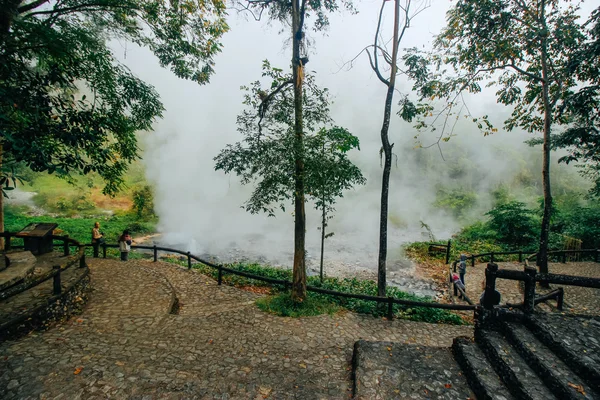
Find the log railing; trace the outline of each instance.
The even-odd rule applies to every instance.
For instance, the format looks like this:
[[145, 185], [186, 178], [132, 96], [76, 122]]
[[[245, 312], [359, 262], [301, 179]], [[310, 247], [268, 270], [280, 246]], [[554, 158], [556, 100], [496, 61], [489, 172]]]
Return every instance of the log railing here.
[[[53, 241], [58, 241], [63, 251], [64, 256], [70, 256], [70, 247], [76, 247], [78, 250], [76, 254], [68, 259], [64, 265], [54, 265], [50, 271], [32, 280], [19, 284], [7, 289], [0, 294], [0, 301], [7, 299], [41, 284], [51, 279], [53, 280], [53, 295], [59, 295], [62, 293], [61, 274], [74, 265], [78, 265], [81, 268], [86, 268], [85, 251], [85, 245], [71, 238], [67, 235], [63, 236], [52, 235]], [[17, 234], [14, 232], [0, 232], [0, 237], [5, 237], [5, 250], [23, 248], [22, 244], [14, 247], [11, 243], [11, 239]]]

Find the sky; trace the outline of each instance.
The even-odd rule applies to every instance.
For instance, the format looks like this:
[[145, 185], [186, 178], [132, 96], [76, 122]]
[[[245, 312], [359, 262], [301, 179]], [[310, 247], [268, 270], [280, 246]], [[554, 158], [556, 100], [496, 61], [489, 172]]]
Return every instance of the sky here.
[[[215, 74], [208, 85], [201, 86], [176, 78], [170, 71], [161, 68], [150, 52], [127, 43], [113, 43], [117, 57], [141, 78], [155, 86], [166, 109], [163, 119], [156, 123], [153, 131], [142, 136], [143, 157], [147, 178], [155, 186], [155, 204], [165, 241], [182, 246], [195, 253], [228, 256], [265, 257], [270, 263], [290, 264], [293, 250], [293, 217], [289, 210], [274, 218], [249, 214], [240, 208], [253, 188], [241, 186], [237, 177], [214, 171], [214, 158], [222, 148], [241, 139], [235, 124], [237, 114], [242, 110], [240, 87], [260, 78], [262, 60], [268, 59], [272, 65], [285, 69], [290, 65], [291, 51], [288, 47], [288, 29], [277, 23], [257, 22], [252, 17], [229, 10], [230, 31], [223, 38], [224, 51], [216, 57]], [[378, 244], [379, 208], [381, 173], [379, 155], [381, 126], [386, 88], [373, 74], [365, 54], [356, 59], [351, 69], [347, 65], [373, 38], [380, 6], [380, 1], [363, 1], [357, 4], [358, 14], [343, 12], [330, 16], [331, 25], [326, 33], [306, 32], [310, 42], [308, 71], [316, 73], [319, 84], [329, 88], [333, 99], [332, 116], [336, 124], [347, 128], [361, 140], [361, 151], [350, 156], [368, 180], [367, 185], [347, 193], [337, 206], [337, 213], [329, 227], [336, 234], [329, 242], [329, 259], [375, 269]], [[399, 245], [409, 240], [423, 240], [424, 234], [420, 221], [427, 222], [439, 238], [447, 238], [460, 227], [455, 220], [432, 207], [435, 196], [435, 185], [413, 167], [419, 151], [433, 152], [434, 162], [445, 163], [436, 147], [427, 150], [414, 148], [416, 130], [393, 115], [390, 133], [398, 161], [392, 172], [390, 195], [390, 213], [405, 221], [402, 228], [390, 227], [389, 247], [391, 259], [400, 258]], [[468, 148], [477, 148], [475, 163], [486, 169], [480, 188], [482, 193], [517, 172], [515, 165], [497, 151], [500, 145], [520, 151], [527, 136], [522, 132], [502, 132], [485, 138], [470, 124], [459, 125], [460, 134], [452, 141]], [[401, 46], [429, 49], [434, 37], [444, 24], [446, 11], [452, 2], [433, 0], [430, 7], [413, 19]], [[489, 114], [499, 125], [508, 111], [495, 104], [493, 93], [484, 93], [468, 102], [473, 115]], [[309, 261], [318, 258], [318, 214], [307, 204], [307, 245]], [[390, 37], [393, 2], [388, 2], [383, 37]], [[401, 78], [397, 86], [399, 92], [407, 93], [411, 85]], [[434, 141], [433, 136], [420, 135], [424, 145]]]

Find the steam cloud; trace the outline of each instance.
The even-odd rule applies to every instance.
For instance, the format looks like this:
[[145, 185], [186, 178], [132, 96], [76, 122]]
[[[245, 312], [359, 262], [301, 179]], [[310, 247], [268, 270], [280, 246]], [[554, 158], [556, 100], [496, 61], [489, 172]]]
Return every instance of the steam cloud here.
[[[166, 242], [186, 247], [194, 253], [217, 255], [224, 259], [242, 256], [289, 266], [293, 251], [293, 206], [273, 219], [263, 215], [250, 215], [240, 208], [253, 188], [239, 185], [238, 178], [214, 171], [213, 157], [227, 144], [241, 140], [234, 121], [241, 108], [242, 93], [238, 88], [260, 78], [261, 59], [269, 59], [274, 66], [288, 67], [290, 55], [278, 25], [247, 21], [233, 13], [230, 19], [231, 31], [224, 39], [224, 52], [217, 58], [216, 73], [209, 85], [201, 87], [178, 79], [158, 66], [152, 55], [131, 45], [115, 43], [116, 50], [139, 76], [156, 86], [167, 109], [165, 116], [146, 137], [143, 146], [148, 179], [154, 184], [156, 210], [160, 218], [159, 227]], [[361, 3], [359, 15], [333, 16], [328, 36], [312, 33], [313, 44], [308, 69], [316, 72], [321, 85], [330, 88], [334, 102], [332, 115], [337, 124], [346, 127], [361, 140], [361, 151], [352, 155], [353, 160], [362, 170], [369, 182], [349, 193], [337, 203], [337, 212], [328, 229], [336, 234], [326, 242], [326, 259], [331, 266], [336, 263], [375, 270], [377, 262], [381, 171], [379, 157], [381, 124], [385, 89], [369, 68], [366, 56], [358, 59], [352, 69], [340, 69], [343, 63], [353, 58], [372, 38], [379, 3]], [[521, 132], [501, 132], [486, 138], [467, 121], [459, 123], [449, 144], [442, 144], [445, 162], [437, 148], [415, 149], [415, 129], [393, 115], [390, 134], [397, 160], [392, 171], [390, 190], [390, 214], [395, 222], [389, 225], [389, 261], [401, 260], [400, 245], [407, 241], [424, 239], [420, 221], [427, 222], [439, 238], [446, 238], [460, 227], [453, 217], [434, 207], [437, 183], [445, 182], [448, 187], [463, 185], [465, 180], [452, 179], [447, 167], [459, 157], [466, 155], [477, 175], [467, 181], [479, 195], [479, 209], [471, 212], [481, 215], [491, 204], [488, 192], [502, 182], [510, 182], [518, 171], [529, 168], [533, 176], [539, 180], [538, 149], [531, 149], [521, 143], [532, 136]], [[422, 46], [429, 47], [434, 33], [442, 27], [446, 10], [437, 5], [413, 20], [402, 47]], [[490, 118], [500, 126], [508, 111], [496, 104], [493, 93], [480, 95], [469, 102], [473, 115], [492, 114]], [[307, 247], [310, 266], [318, 261], [320, 233], [317, 229], [320, 219], [311, 204], [307, 204]], [[410, 83], [401, 80], [398, 89], [406, 94], [410, 89]], [[424, 134], [419, 138], [425, 144], [434, 142], [436, 136]], [[518, 165], [524, 154], [531, 154], [527, 165]], [[427, 158], [431, 168], [425, 169], [419, 159]]]

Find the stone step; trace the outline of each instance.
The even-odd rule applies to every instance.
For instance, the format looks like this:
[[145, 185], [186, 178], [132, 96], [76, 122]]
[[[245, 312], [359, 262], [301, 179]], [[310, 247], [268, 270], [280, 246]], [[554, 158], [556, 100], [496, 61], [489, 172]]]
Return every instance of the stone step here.
[[547, 347], [538, 340], [526, 327], [521, 324], [512, 322], [503, 323], [505, 336], [517, 350], [521, 356], [538, 374], [549, 388], [562, 399], [570, 399], [574, 400], [583, 399], [600, 399], [586, 383], [578, 376], [555, 354]]
[[354, 388], [354, 398], [364, 400], [417, 399], [445, 399], [449, 400], [473, 398], [473, 395], [465, 378], [458, 365], [455, 361], [449, 348], [445, 348], [411, 345], [389, 342], [371, 342], [360, 340], [354, 344], [353, 366]]
[[475, 394], [478, 400], [512, 400], [514, 398], [500, 379], [490, 364], [481, 350], [471, 339], [464, 337], [459, 337], [454, 339], [452, 349], [456, 360], [460, 366], [471, 388]]
[[481, 330], [476, 333], [476, 341], [483, 351], [499, 376], [516, 398], [531, 400], [547, 400], [556, 398], [552, 391], [546, 387], [544, 383], [532, 369], [527, 364], [505, 338], [498, 332], [491, 330]]
[[586, 382], [596, 393], [600, 395], [600, 318], [584, 316], [555, 314], [537, 314], [525, 320], [526, 325], [533, 334], [559, 357], [569, 368]]

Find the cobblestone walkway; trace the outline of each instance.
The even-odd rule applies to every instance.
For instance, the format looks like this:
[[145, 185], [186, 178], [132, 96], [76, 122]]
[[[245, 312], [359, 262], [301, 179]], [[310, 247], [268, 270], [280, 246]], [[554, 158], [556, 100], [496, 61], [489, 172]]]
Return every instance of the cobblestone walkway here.
[[[124, 263], [114, 260], [95, 259], [90, 261], [92, 288], [89, 305], [83, 314], [45, 332], [33, 333], [21, 339], [0, 344], [0, 398], [5, 400], [27, 398], [82, 399], [188, 399], [346, 399], [350, 397], [351, 381], [349, 374], [353, 345], [358, 339], [387, 341], [449, 347], [453, 337], [462, 335], [472, 336], [472, 327], [437, 325], [398, 320], [392, 322], [347, 312], [336, 315], [294, 319], [278, 317], [261, 312], [253, 303], [259, 295], [226, 286], [219, 286], [209, 277], [168, 264], [137, 260]], [[175, 294], [182, 305], [178, 315], [169, 314]]]

